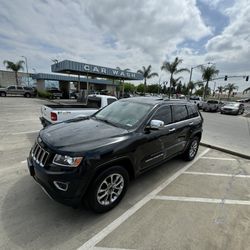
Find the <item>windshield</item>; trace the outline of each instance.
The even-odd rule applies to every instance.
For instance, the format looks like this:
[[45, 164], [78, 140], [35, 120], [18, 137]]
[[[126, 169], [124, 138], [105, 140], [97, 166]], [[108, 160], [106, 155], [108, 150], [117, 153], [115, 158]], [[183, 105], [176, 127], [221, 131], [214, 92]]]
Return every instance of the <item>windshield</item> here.
[[129, 128], [133, 127], [139, 123], [148, 113], [152, 107], [151, 105], [132, 102], [123, 101], [119, 101], [113, 103], [106, 107], [95, 115], [94, 117], [97, 119], [104, 120], [107, 122], [123, 127], [129, 127]]
[[240, 105], [237, 103], [229, 103], [224, 106], [238, 107]]

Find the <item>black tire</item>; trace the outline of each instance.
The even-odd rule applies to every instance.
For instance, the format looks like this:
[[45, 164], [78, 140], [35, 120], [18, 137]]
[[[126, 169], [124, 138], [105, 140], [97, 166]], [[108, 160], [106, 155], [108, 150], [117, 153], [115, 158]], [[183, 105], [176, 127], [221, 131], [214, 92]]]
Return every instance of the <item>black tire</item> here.
[[6, 93], [4, 92], [0, 92], [0, 96], [2, 97], [6, 97]]
[[[90, 209], [97, 213], [103, 213], [108, 211], [115, 207], [123, 198], [127, 190], [129, 181], [129, 177], [128, 173], [126, 169], [120, 166], [113, 166], [104, 171], [99, 174], [93, 182], [90, 187], [86, 197], [88, 206]], [[109, 188], [106, 183], [112, 182], [111, 178], [116, 178], [112, 180], [117, 184], [110, 184]], [[116, 193], [114, 193], [114, 190], [117, 190]], [[112, 191], [115, 196], [112, 196]], [[113, 198], [113, 201], [109, 200]], [[103, 191], [101, 191], [101, 186]], [[97, 196], [99, 192], [99, 197]], [[103, 204], [106, 202], [108, 204]]]
[[196, 136], [197, 137], [192, 138], [189, 143], [185, 151], [182, 155], [182, 158], [187, 161], [192, 161], [195, 157], [198, 151], [200, 140], [200, 138]]
[[29, 98], [31, 97], [31, 94], [30, 93], [26, 93], [25, 92], [24, 97]]

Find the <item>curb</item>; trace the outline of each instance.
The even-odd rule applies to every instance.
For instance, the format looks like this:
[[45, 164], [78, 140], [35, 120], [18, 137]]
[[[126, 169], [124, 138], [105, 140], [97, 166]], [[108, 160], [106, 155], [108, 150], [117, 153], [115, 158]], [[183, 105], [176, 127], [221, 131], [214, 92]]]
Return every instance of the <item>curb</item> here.
[[203, 146], [207, 147], [223, 152], [239, 157], [244, 158], [250, 160], [250, 155], [248, 155], [240, 153], [233, 151], [220, 147], [205, 143], [201, 142], [200, 141], [200, 145]]

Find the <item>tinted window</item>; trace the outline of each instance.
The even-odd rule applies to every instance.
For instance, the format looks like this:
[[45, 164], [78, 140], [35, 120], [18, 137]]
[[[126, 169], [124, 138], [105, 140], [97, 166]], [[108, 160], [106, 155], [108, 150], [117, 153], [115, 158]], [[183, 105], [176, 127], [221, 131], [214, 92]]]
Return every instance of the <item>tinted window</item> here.
[[108, 105], [116, 101], [116, 99], [112, 98], [108, 98], [107, 101]]
[[190, 104], [189, 106], [187, 106], [189, 117], [190, 118], [196, 117], [200, 115], [199, 114], [196, 106], [194, 105], [191, 106]]
[[218, 104], [218, 101], [210, 100], [206, 102], [209, 104]]
[[18, 90], [23, 90], [23, 87], [17, 87]]
[[24, 87], [25, 90], [34, 90], [30, 87]]
[[152, 120], [159, 120], [163, 121], [165, 125], [166, 125], [172, 122], [172, 119], [171, 110], [170, 106], [163, 106], [165, 107], [160, 107], [156, 112], [153, 117]]
[[183, 120], [188, 119], [188, 113], [185, 105], [173, 105], [172, 107], [174, 122], [182, 121]]
[[11, 90], [16, 89], [15, 86], [9, 86], [8, 89]]

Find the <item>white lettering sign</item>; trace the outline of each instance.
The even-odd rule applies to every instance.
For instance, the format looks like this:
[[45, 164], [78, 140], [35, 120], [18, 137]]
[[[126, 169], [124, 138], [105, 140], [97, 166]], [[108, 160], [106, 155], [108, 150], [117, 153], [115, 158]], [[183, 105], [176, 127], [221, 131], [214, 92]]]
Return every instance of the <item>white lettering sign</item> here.
[[98, 72], [99, 74], [99, 71], [98, 67], [94, 66], [92, 70], [94, 72]]
[[84, 66], [84, 70], [89, 71], [90, 71], [90, 66], [85, 64]]

